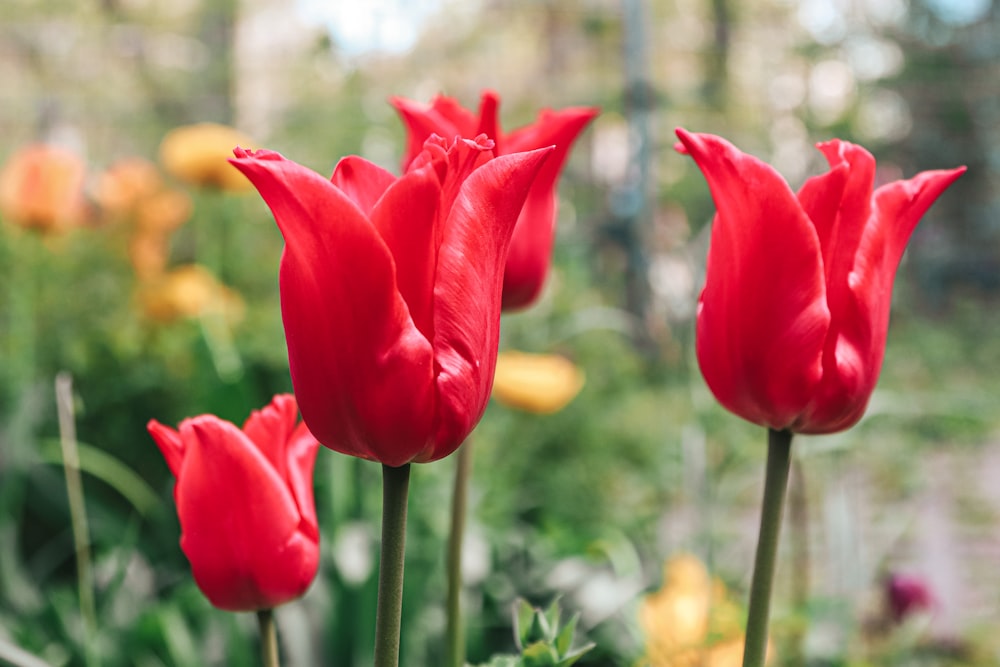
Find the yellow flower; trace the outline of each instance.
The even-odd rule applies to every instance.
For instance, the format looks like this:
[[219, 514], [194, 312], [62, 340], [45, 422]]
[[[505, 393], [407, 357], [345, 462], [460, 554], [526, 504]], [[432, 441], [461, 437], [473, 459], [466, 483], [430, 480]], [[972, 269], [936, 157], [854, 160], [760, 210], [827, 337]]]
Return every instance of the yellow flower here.
[[660, 590], [644, 597], [639, 608], [639, 621], [646, 638], [646, 655], [644, 664], [648, 667], [740, 667], [743, 654], [743, 615], [740, 606], [729, 598], [725, 586], [720, 580], [712, 578], [703, 563], [691, 554], [681, 554], [668, 560], [664, 567], [664, 583]]
[[11, 156], [0, 172], [0, 214], [6, 219], [25, 228], [33, 228], [43, 232], [57, 232], [82, 222], [85, 216], [85, 204], [83, 193], [85, 166], [80, 156], [70, 150], [43, 144], [33, 144], [24, 147]]
[[252, 187], [249, 181], [227, 161], [233, 156], [233, 149], [238, 146], [248, 149], [253, 143], [250, 139], [233, 128], [213, 123], [199, 123], [174, 129], [165, 136], [160, 145], [160, 160], [166, 170], [179, 179], [192, 184], [233, 191], [247, 190]]
[[530, 412], [545, 414], [557, 412], [567, 405], [581, 390], [585, 382], [585, 374], [567, 359], [556, 355], [531, 354], [513, 351], [498, 354], [492, 396], [500, 403]]
[[229, 322], [237, 322], [242, 319], [245, 307], [242, 299], [237, 292], [223, 285], [204, 267], [197, 265], [187, 265], [176, 268], [162, 276], [159, 280], [141, 285], [139, 293], [139, 301], [147, 317], [162, 323], [168, 323], [181, 318], [197, 318], [205, 315], [220, 314]]

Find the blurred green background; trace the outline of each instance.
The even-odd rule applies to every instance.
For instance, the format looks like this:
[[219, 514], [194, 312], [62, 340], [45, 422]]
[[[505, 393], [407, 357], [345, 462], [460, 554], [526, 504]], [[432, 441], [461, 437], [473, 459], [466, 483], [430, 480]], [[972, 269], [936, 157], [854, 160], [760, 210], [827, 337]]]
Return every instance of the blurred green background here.
[[[750, 575], [765, 450], [763, 432], [718, 408], [698, 374], [692, 347], [694, 310], [714, 204], [694, 163], [672, 151], [674, 126], [719, 134], [777, 167], [794, 186], [825, 167], [813, 144], [834, 136], [862, 143], [876, 155], [884, 180], [965, 163], [970, 169], [924, 217], [898, 274], [885, 369], [865, 420], [843, 435], [799, 439], [772, 616], [777, 665], [1000, 665], [1000, 415], [1000, 311], [996, 308], [1000, 283], [1000, 9], [989, 0], [672, 0], [443, 0], [355, 2], [308, 0], [4, 0], [0, 7], [0, 164], [30, 143], [45, 142], [74, 151], [86, 166], [82, 223], [54, 234], [0, 220], [0, 648], [20, 647], [51, 665], [242, 665], [256, 662], [254, 618], [215, 610], [199, 595], [179, 547], [170, 473], [144, 427], [151, 417], [170, 424], [207, 411], [239, 423], [278, 392], [290, 390], [276, 287], [281, 238], [259, 196], [181, 182], [158, 163], [160, 141], [174, 127], [205, 120], [236, 127], [254, 142], [327, 174], [342, 155], [357, 153], [397, 172], [405, 134], [387, 100], [393, 94], [423, 101], [442, 91], [474, 108], [485, 86], [500, 92], [505, 130], [531, 122], [539, 108], [598, 104], [604, 112], [580, 139], [563, 174], [553, 275], [539, 304], [503, 320], [502, 348], [567, 355], [587, 374], [582, 394], [557, 415], [536, 416], [493, 403], [472, 439], [475, 445], [465, 591], [470, 662], [513, 650], [510, 611], [517, 595], [582, 613], [579, 637], [598, 644], [580, 665], [640, 665], [645, 651], [643, 595], [662, 586], [664, 560], [683, 551], [696, 554], [742, 605]], [[319, 578], [305, 597], [276, 611], [286, 665], [370, 665], [381, 480], [378, 466], [323, 450], [315, 472], [323, 555]], [[453, 459], [414, 469], [409, 524], [402, 665], [443, 663], [445, 545]], [[95, 580], [97, 648], [86, 653], [54, 388], [60, 371], [71, 377]], [[152, 210], [169, 218], [154, 234], [137, 209], [115, 209], [111, 166], [141, 157], [153, 193], [172, 193]], [[934, 594], [933, 608], [897, 624], [886, 611], [885, 577], [901, 572], [921, 578]], [[728, 664], [704, 659], [668, 665]]]

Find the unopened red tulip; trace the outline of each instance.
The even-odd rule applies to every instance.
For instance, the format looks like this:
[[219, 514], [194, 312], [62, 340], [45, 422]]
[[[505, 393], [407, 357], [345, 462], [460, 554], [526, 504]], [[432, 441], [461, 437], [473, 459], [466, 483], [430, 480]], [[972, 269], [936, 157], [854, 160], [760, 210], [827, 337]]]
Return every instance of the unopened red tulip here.
[[498, 347], [503, 267], [514, 226], [527, 193], [552, 148], [493, 157], [493, 142], [480, 135], [476, 140], [432, 137], [400, 178], [357, 156], [342, 159], [330, 180], [271, 151], [237, 151], [233, 163], [252, 181], [272, 211], [286, 242], [280, 270], [281, 305], [293, 384], [303, 417], [320, 442], [331, 449], [395, 467], [442, 458], [457, 449], [481, 417], [490, 396]]
[[846, 429], [861, 419], [877, 380], [883, 360], [895, 272], [911, 234], [924, 212], [966, 168], [930, 171], [874, 189], [875, 159], [863, 147], [836, 139], [817, 145], [829, 164], [829, 172], [809, 179], [796, 194], [774, 168], [716, 136], [678, 130], [682, 151], [693, 157], [707, 180], [717, 209], [708, 254], [705, 285], [698, 304], [696, 342], [698, 362], [709, 388], [724, 407], [747, 420], [772, 429], [804, 433], [828, 433]]
[[314, 463], [319, 444], [299, 419], [294, 397], [280, 394], [264, 409], [253, 412], [242, 428], [210, 414], [183, 420], [177, 431], [152, 419], [147, 426], [177, 480], [174, 493], [181, 529], [181, 548], [189, 560], [196, 583], [212, 604], [224, 610], [241, 611], [268, 609], [301, 596], [313, 581], [319, 563], [319, 535], [312, 487]]
[[505, 266], [503, 300], [503, 310], [525, 308], [536, 300], [543, 286], [550, 266], [557, 211], [557, 182], [573, 143], [586, 126], [600, 111], [592, 107], [573, 107], [555, 111], [547, 109], [540, 112], [535, 122], [508, 133], [502, 132], [498, 118], [499, 97], [494, 91], [483, 91], [478, 115], [464, 108], [453, 98], [438, 95], [428, 105], [401, 98], [391, 100], [408, 128], [408, 146], [402, 162], [406, 167], [419, 153], [425, 140], [431, 133], [447, 137], [485, 134], [495, 142], [495, 150], [498, 156], [555, 145], [555, 149], [537, 176], [518, 219]]

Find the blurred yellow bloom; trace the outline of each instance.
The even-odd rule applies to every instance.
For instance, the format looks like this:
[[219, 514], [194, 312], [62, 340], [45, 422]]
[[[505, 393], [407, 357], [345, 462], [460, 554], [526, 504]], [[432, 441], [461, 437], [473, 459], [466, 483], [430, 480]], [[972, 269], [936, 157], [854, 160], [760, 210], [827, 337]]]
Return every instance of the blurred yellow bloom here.
[[567, 405], [581, 390], [585, 382], [585, 374], [566, 358], [554, 355], [531, 354], [514, 351], [509, 351], [498, 354], [492, 396], [500, 403], [530, 412], [545, 414], [557, 412]]
[[43, 232], [53, 232], [60, 231], [82, 222], [85, 216], [85, 204], [83, 193], [85, 166], [81, 157], [72, 151], [44, 144], [33, 144], [24, 147], [10, 157], [0, 173], [0, 214], [3, 218], [26, 228], [33, 228]]
[[233, 149], [238, 146], [249, 148], [253, 143], [248, 137], [229, 127], [212, 123], [199, 123], [174, 129], [165, 136], [160, 145], [160, 160], [166, 170], [179, 179], [192, 184], [234, 191], [246, 190], [252, 187], [249, 181], [234, 167], [227, 160], [233, 156]]
[[94, 194], [97, 204], [105, 211], [114, 215], [125, 215], [131, 213], [140, 202], [163, 189], [163, 181], [155, 164], [143, 158], [137, 157], [129, 157], [117, 161], [101, 174], [98, 178]]
[[728, 598], [726, 588], [720, 580], [711, 578], [704, 564], [693, 555], [683, 554], [667, 560], [664, 569], [664, 583], [659, 591], [649, 594], [642, 600], [639, 611], [639, 621], [646, 638], [646, 656], [643, 664], [649, 667], [741, 667], [743, 653], [744, 619], [741, 607]]
[[174, 269], [155, 281], [141, 285], [139, 292], [139, 302], [144, 312], [150, 319], [163, 323], [168, 323], [181, 318], [195, 318], [207, 315], [219, 314], [231, 324], [240, 321], [244, 315], [245, 304], [238, 293], [222, 284], [206, 269], [198, 265], [186, 265]]

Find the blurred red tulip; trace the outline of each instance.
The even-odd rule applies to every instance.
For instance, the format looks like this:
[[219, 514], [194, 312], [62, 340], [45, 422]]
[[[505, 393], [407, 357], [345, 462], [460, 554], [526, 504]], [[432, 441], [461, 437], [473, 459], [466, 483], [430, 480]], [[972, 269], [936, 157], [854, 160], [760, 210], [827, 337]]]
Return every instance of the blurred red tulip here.
[[678, 128], [682, 151], [692, 156], [707, 180], [717, 208], [708, 256], [705, 287], [699, 299], [696, 340], [698, 361], [708, 386], [723, 406], [749, 421], [778, 430], [806, 433], [829, 433], [849, 428], [861, 418], [878, 378], [884, 354], [894, 276], [908, 240], [920, 217], [965, 168], [924, 172], [911, 179], [889, 183], [874, 190], [875, 159], [862, 147], [836, 139], [817, 145], [831, 167], [826, 174], [809, 179], [796, 195], [773, 168], [714, 135], [689, 133]]
[[42, 144], [33, 144], [20, 149], [10, 157], [0, 173], [0, 216], [22, 227], [36, 229], [42, 232], [59, 232], [82, 222], [85, 216], [85, 201], [82, 195], [86, 169], [82, 158], [74, 152], [59, 147]]
[[281, 303], [293, 385], [305, 420], [322, 444], [338, 451], [394, 466], [439, 459], [455, 451], [482, 416], [490, 395], [498, 347], [503, 264], [517, 217], [532, 182], [551, 148], [492, 158], [493, 142], [481, 136], [475, 140], [431, 138], [400, 179], [370, 162], [354, 156], [341, 159], [330, 181], [274, 152], [237, 150], [233, 163], [248, 176], [270, 207], [286, 242], [280, 270]]
[[314, 462], [319, 445], [303, 423], [297, 423], [297, 407], [292, 395], [279, 395], [264, 409], [253, 412], [241, 429], [210, 414], [183, 420], [177, 431], [152, 419], [147, 426], [177, 480], [174, 492], [182, 533], [181, 547], [190, 562], [196, 583], [212, 604], [224, 610], [245, 611], [271, 608], [303, 595], [316, 575], [319, 556], [319, 535], [312, 488]]
[[912, 575], [896, 573], [889, 576], [885, 585], [885, 592], [890, 612], [894, 621], [898, 623], [904, 621], [908, 616], [931, 610], [934, 604], [934, 598], [927, 582], [922, 578]]
[[419, 154], [426, 138], [432, 134], [448, 137], [485, 134], [494, 141], [496, 155], [502, 155], [552, 146], [556, 148], [535, 179], [518, 219], [505, 267], [502, 308], [506, 310], [523, 308], [534, 302], [542, 289], [550, 264], [557, 212], [557, 182], [574, 141], [600, 110], [592, 107], [575, 107], [556, 111], [542, 110], [534, 123], [505, 134], [501, 130], [497, 116], [499, 97], [494, 91], [483, 91], [478, 116], [463, 107], [453, 98], [437, 95], [428, 106], [400, 97], [391, 100], [408, 127], [408, 146], [403, 159], [404, 169]]

